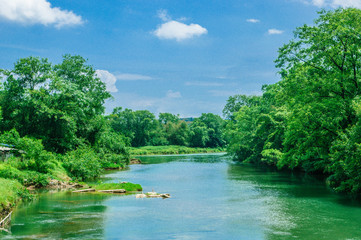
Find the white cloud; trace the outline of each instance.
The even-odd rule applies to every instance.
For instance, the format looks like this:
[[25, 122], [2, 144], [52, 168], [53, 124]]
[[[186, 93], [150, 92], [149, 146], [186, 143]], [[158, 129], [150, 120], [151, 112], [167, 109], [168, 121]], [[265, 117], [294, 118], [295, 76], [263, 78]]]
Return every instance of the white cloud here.
[[159, 10], [158, 12], [158, 16], [164, 23], [159, 26], [158, 27], [153, 33], [155, 35], [159, 38], [162, 39], [174, 39], [178, 41], [180, 41], [188, 39], [205, 34], [208, 32], [206, 28], [203, 27], [198, 24], [194, 24], [194, 23], [188, 25], [179, 21], [184, 21], [188, 18], [181, 17], [178, 21], [172, 20], [170, 16], [168, 14], [167, 10]]
[[207, 29], [206, 29], [201, 26], [197, 24], [189, 24], [189, 25], [176, 21], [172, 20], [161, 25], [154, 31], [154, 33], [158, 38], [163, 39], [174, 39], [178, 41], [180, 41], [188, 39], [205, 34], [207, 33]]
[[7, 20], [25, 24], [34, 24], [53, 25], [58, 28], [68, 25], [78, 25], [83, 23], [82, 17], [77, 15], [70, 11], [61, 9], [57, 7], [52, 7], [50, 3], [46, 0], [0, 0], [0, 17]]
[[216, 82], [210, 82], [198, 81], [194, 81], [192, 82], [186, 82], [185, 85], [188, 86], [197, 86], [212, 87], [223, 86], [224, 84]]
[[361, 0], [303, 0], [300, 2], [302, 2], [306, 4], [310, 4], [314, 5], [318, 7], [329, 7], [336, 8], [341, 7], [345, 8], [350, 7], [361, 8]]
[[252, 23], [258, 23], [261, 21], [258, 19], [248, 19], [245, 21]]
[[157, 14], [160, 19], [166, 22], [169, 21], [171, 21], [171, 18], [168, 13], [167, 10], [161, 9], [163, 10], [159, 10]]
[[105, 70], [96, 70], [96, 74], [100, 79], [102, 81], [106, 84], [106, 90], [109, 92], [118, 92], [118, 90], [115, 85], [115, 84], [117, 80], [115, 76], [109, 72]]
[[107, 91], [112, 92], [117, 92], [118, 90], [115, 85], [116, 81], [139, 81], [137, 80], [143, 81], [155, 79], [153, 78], [148, 76], [137, 74], [121, 74], [115, 75], [105, 70], [96, 70], [96, 74], [105, 84], [106, 82]]
[[346, 8], [349, 7], [361, 8], [361, 0], [333, 0], [331, 4], [331, 5], [333, 8], [342, 7]]
[[273, 29], [269, 29], [268, 32], [269, 35], [272, 35], [281, 34], [285, 32], [283, 30]]
[[182, 97], [180, 92], [175, 92], [171, 90], [169, 90], [166, 95], [168, 99], [169, 98], [181, 98]]
[[325, 0], [312, 0], [312, 4], [319, 7], [323, 7], [325, 4]]
[[137, 74], [133, 74], [123, 73], [125, 74], [120, 74], [116, 75], [116, 79], [124, 81], [130, 81], [147, 80], [152, 80], [155, 78], [151, 78], [153, 77]]

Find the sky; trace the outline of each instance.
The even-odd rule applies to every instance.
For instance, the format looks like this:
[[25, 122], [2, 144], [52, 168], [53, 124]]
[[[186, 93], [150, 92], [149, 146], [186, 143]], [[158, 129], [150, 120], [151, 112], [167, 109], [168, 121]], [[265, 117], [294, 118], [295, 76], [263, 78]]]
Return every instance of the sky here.
[[96, 69], [98, 77], [106, 83], [108, 90], [114, 97], [106, 102], [106, 113], [111, 113], [113, 108], [118, 106], [135, 110], [148, 110], [156, 114], [167, 112], [178, 114], [182, 117], [196, 117], [209, 112], [220, 115], [228, 97], [237, 94], [262, 95], [261, 85], [274, 83], [280, 80], [274, 61], [278, 55], [278, 49], [291, 40], [296, 27], [306, 24], [311, 25], [321, 9], [332, 9], [340, 7], [352, 7], [361, 8], [361, 0], [103, 0], [0, 0], [0, 69], [12, 69], [15, 62], [20, 58], [32, 56], [47, 58], [54, 64], [60, 63], [64, 54], [82, 55]]

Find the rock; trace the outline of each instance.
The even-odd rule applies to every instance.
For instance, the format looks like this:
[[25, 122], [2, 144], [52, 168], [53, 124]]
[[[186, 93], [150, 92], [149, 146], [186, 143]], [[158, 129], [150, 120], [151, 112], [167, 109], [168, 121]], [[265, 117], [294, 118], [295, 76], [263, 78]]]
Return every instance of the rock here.
[[95, 189], [82, 189], [80, 190], [73, 191], [71, 192], [76, 193], [91, 192], [95, 192]]
[[85, 186], [78, 183], [67, 182], [61, 181], [55, 179], [51, 179], [49, 182], [48, 186], [45, 187], [48, 189], [67, 189], [78, 188], [82, 188]]
[[35, 185], [30, 185], [32, 186], [28, 186], [27, 189], [28, 190], [30, 190], [31, 191], [36, 189]]
[[147, 197], [152, 198], [157, 198], [161, 196], [157, 194], [150, 194], [152, 195], [147, 195]]
[[137, 159], [133, 158], [135, 159], [131, 159], [129, 164], [141, 164], [142, 163], [141, 160]]
[[148, 195], [141, 193], [143, 194], [136, 194], [136, 198], [146, 198], [147, 196]]
[[49, 186], [56, 186], [61, 185], [61, 182], [55, 179], [51, 179], [49, 183]]
[[72, 185], [73, 188], [81, 188], [84, 186], [78, 183], [74, 183], [76, 184]]
[[160, 194], [160, 197], [165, 198], [170, 198], [170, 194]]
[[140, 195], [142, 195], [142, 197], [144, 197], [143, 195], [144, 195], [149, 198], [170, 198], [170, 194], [165, 193], [161, 194], [157, 193], [153, 191], [151, 192], [149, 192], [145, 194], [140, 194], [136, 194], [140, 196], [139, 197], [135, 196], [138, 198], [142, 198], [141, 197]]
[[114, 189], [112, 190], [98, 190], [99, 192], [110, 193], [126, 193], [126, 190], [124, 189]]

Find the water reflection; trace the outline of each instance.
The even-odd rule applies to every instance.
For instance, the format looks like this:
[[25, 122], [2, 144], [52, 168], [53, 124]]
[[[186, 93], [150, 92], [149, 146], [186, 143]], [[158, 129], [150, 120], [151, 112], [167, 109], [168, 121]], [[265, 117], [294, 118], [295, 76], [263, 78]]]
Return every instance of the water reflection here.
[[[256, 193], [256, 199], [261, 202], [260, 205], [265, 208], [262, 214], [263, 218], [262, 221], [267, 230], [267, 239], [288, 239], [292, 238], [309, 239], [361, 239], [361, 212], [360, 203], [352, 200], [345, 196], [335, 194], [325, 186], [324, 182], [313, 177], [300, 173], [280, 172], [267, 168], [244, 164], [230, 164], [228, 170], [228, 178], [238, 186], [243, 184], [247, 186], [252, 183], [251, 187]], [[246, 198], [250, 199], [249, 204], [254, 204], [250, 194], [246, 194]]]
[[231, 160], [229, 159], [231, 158], [227, 157], [225, 153], [215, 153], [211, 154], [195, 154], [175, 155], [171, 155], [147, 156], [143, 156], [137, 157], [142, 160], [142, 164], [157, 164], [175, 162], [185, 162], [206, 163], [217, 163], [227, 161]]
[[208, 155], [159, 156], [142, 157], [143, 165], [132, 165], [130, 171], [118, 171], [107, 174], [103, 180], [110, 182], [128, 181], [141, 184], [145, 192], [153, 190], [170, 193], [173, 198], [167, 199], [137, 199], [133, 196], [121, 196], [65, 193], [43, 194], [38, 201], [16, 210], [12, 228], [13, 235], [0, 235], [6, 239], [36, 239], [40, 238], [57, 239], [215, 239], [316, 239], [361, 239], [361, 207], [350, 200], [327, 189], [321, 180], [302, 174], [276, 171], [272, 169], [234, 163], [225, 155], [213, 154]]
[[69, 192], [61, 192], [57, 193], [42, 193], [35, 202], [21, 206], [15, 211], [11, 228], [12, 235], [8, 235], [4, 233], [0, 236], [4, 239], [92, 239], [104, 239], [104, 213], [107, 207], [101, 203], [110, 196], [105, 195], [85, 194], [73, 194]]

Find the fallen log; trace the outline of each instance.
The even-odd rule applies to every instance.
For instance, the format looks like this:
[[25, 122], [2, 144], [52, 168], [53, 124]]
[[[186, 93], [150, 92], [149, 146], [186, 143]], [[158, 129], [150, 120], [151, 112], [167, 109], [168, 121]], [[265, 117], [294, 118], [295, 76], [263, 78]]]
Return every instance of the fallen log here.
[[80, 189], [82, 190], [71, 191], [74, 193], [83, 193], [90, 192], [94, 192], [97, 190], [93, 189]]
[[124, 189], [114, 189], [112, 190], [98, 190], [98, 192], [111, 193], [126, 193], [126, 190]]

